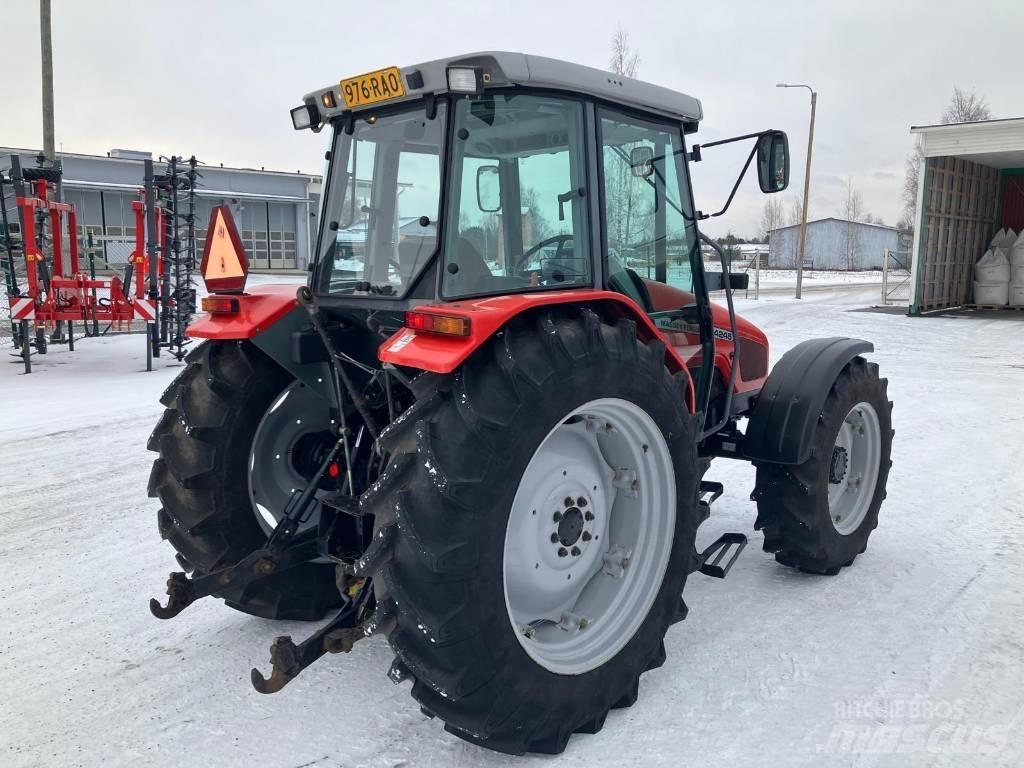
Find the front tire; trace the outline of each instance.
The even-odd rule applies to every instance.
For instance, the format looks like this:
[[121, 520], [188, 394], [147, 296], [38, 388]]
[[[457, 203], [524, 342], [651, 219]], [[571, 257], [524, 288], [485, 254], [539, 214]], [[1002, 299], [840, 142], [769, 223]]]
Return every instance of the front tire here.
[[802, 465], [790, 466], [763, 463], [758, 466], [754, 495], [758, 508], [756, 528], [764, 531], [764, 551], [773, 552], [778, 563], [812, 573], [835, 575], [865, 550], [871, 533], [877, 526], [879, 509], [886, 494], [892, 441], [891, 413], [892, 405], [887, 396], [887, 380], [879, 378], [878, 366], [857, 356], [843, 369], [832, 386], [817, 424], [811, 455]]
[[[379, 600], [375, 621], [397, 655], [390, 673], [395, 681], [413, 677], [412, 694], [427, 714], [440, 716], [449, 732], [474, 743], [506, 753], [560, 753], [573, 732], [597, 733], [611, 708], [631, 705], [637, 699], [639, 675], [665, 662], [663, 638], [669, 626], [686, 615], [681, 596], [687, 575], [696, 569], [697, 487], [696, 422], [686, 411], [683, 374], [672, 375], [665, 369], [661, 342], [641, 343], [631, 320], [611, 326], [586, 309], [572, 320], [552, 315], [516, 319], [450, 377], [425, 375], [417, 383], [417, 402], [381, 435], [392, 461], [376, 486], [363, 495], [360, 508], [376, 516], [374, 543], [363, 559]], [[550, 463], [548, 479], [533, 461], [550, 437], [565, 429], [573, 440], [587, 431], [582, 419], [592, 412], [615, 428], [649, 435], [637, 452], [668, 458], [661, 487], [675, 491], [671, 510], [650, 506], [663, 528], [635, 545], [628, 568], [656, 567], [647, 591], [623, 592], [615, 616], [599, 614], [589, 627], [560, 628], [549, 618], [533, 629], [553, 640], [554, 653], [530, 653], [510, 581], [529, 587], [531, 576], [518, 566], [557, 574], [562, 585], [573, 579], [573, 565], [558, 568], [559, 561], [587, 560], [582, 534], [589, 531], [590, 556], [618, 543], [587, 528], [584, 509], [597, 509], [604, 481], [612, 485], [613, 470], [569, 493], [558, 484], [570, 481], [571, 464]], [[636, 612], [634, 626], [625, 626], [618, 642], [601, 645], [601, 624], [630, 614]], [[594, 633], [593, 653], [557, 641], [561, 632]], [[637, 499], [651, 492], [657, 473], [636, 472]], [[537, 535], [529, 526], [534, 519], [553, 526]], [[632, 476], [619, 473], [617, 488], [632, 488]], [[527, 528], [521, 535], [515, 515], [525, 515]], [[554, 511], [570, 524], [555, 527]], [[548, 494], [568, 499], [547, 505]], [[509, 553], [510, 535], [522, 544]], [[593, 491], [586, 506], [577, 500]], [[613, 578], [598, 570], [593, 578]]]

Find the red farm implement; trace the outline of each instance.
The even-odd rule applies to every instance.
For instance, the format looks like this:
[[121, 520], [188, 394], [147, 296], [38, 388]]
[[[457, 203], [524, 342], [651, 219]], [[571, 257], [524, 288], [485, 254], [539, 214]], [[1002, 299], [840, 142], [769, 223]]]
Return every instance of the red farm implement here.
[[[192, 178], [179, 178], [174, 158], [166, 175], [154, 175], [151, 161], [145, 163], [145, 186], [132, 206], [135, 222], [135, 245], [123, 275], [96, 276], [95, 270], [84, 271], [81, 264], [76, 211], [73, 205], [59, 201], [61, 178], [60, 166], [22, 169], [19, 157], [12, 155], [10, 177], [21, 237], [15, 237], [5, 223], [4, 244], [8, 300], [14, 341], [24, 361], [26, 373], [31, 372], [31, 353], [46, 354], [50, 342], [66, 342], [74, 350], [76, 323], [89, 335], [118, 331], [130, 331], [134, 322], [145, 322], [147, 371], [152, 369], [152, 356], [159, 356], [161, 347], [169, 347], [173, 356], [181, 360], [187, 342], [183, 331], [194, 308], [194, 292], [189, 288], [190, 272], [189, 253], [194, 253]], [[179, 237], [177, 190], [184, 184], [189, 190], [185, 242], [190, 245], [183, 258]], [[24, 261], [23, 286], [18, 281], [14, 255], [20, 252]], [[4, 204], [4, 221], [9, 218]]]

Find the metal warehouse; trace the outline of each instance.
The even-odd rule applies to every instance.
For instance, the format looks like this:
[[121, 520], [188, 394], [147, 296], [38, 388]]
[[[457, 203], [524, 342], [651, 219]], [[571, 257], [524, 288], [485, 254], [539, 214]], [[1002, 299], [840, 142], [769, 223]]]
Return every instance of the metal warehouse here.
[[[881, 269], [887, 251], [897, 251], [899, 243], [899, 230], [889, 226], [850, 221], [831, 217], [807, 222], [804, 264], [805, 268], [814, 269], [847, 270]], [[799, 247], [800, 225], [796, 224], [771, 231], [769, 235], [769, 266], [773, 268], [791, 268], [796, 266]]]
[[[308, 262], [311, 241], [315, 239], [317, 206], [321, 179], [319, 175], [205, 165], [201, 165], [197, 222], [198, 247], [202, 248], [211, 208], [222, 204], [230, 206], [252, 267], [256, 269], [304, 269]], [[143, 160], [153, 157], [149, 152], [113, 149], [106, 156], [65, 153], [58, 155], [63, 167], [63, 198], [76, 207], [79, 240], [83, 247], [91, 240], [101, 251], [107, 267], [117, 270], [126, 263], [134, 247], [135, 226], [131, 203], [138, 199], [143, 182]], [[24, 167], [35, 167], [39, 150], [0, 147], [0, 166], [7, 165], [10, 154], [18, 154]]]
[[1024, 118], [912, 127], [910, 133], [918, 135], [923, 159], [919, 181], [911, 278], [913, 292], [910, 311], [914, 314], [963, 306], [974, 302], [974, 265], [984, 254], [998, 232], [1009, 229], [1018, 234], [1024, 229]]

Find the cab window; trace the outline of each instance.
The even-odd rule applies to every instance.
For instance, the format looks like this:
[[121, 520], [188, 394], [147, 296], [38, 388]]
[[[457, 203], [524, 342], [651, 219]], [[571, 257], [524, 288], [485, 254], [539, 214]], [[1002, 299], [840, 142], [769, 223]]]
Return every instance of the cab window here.
[[442, 293], [448, 298], [592, 285], [586, 211], [582, 104], [574, 100], [548, 95], [495, 92], [478, 99], [456, 101], [452, 165]]
[[[659, 283], [690, 293], [693, 289], [691, 258], [695, 258], [692, 247], [696, 233], [692, 204], [685, 175], [682, 137], [677, 125], [649, 121], [602, 108], [599, 113], [606, 241], [610, 283], [614, 289], [627, 294], [650, 311], [669, 307], [651, 306], [650, 283]], [[672, 296], [663, 291], [655, 291], [661, 296]]]

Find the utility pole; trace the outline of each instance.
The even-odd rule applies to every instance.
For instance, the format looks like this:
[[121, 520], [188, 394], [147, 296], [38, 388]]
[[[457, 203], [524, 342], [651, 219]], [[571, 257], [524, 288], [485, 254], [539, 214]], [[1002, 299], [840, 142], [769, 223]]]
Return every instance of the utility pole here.
[[795, 298], [802, 299], [802, 283], [809, 199], [809, 189], [814, 130], [816, 107], [816, 92], [807, 84], [790, 84], [780, 83], [775, 87], [786, 88], [805, 88], [810, 91], [811, 99], [810, 121], [806, 159], [805, 177], [803, 199], [803, 205], [797, 264], [797, 278]]
[[40, 24], [41, 46], [42, 82], [43, 153], [46, 159], [52, 163], [55, 159], [53, 77], [53, 69], [51, 31], [51, 0], [40, 0]]

